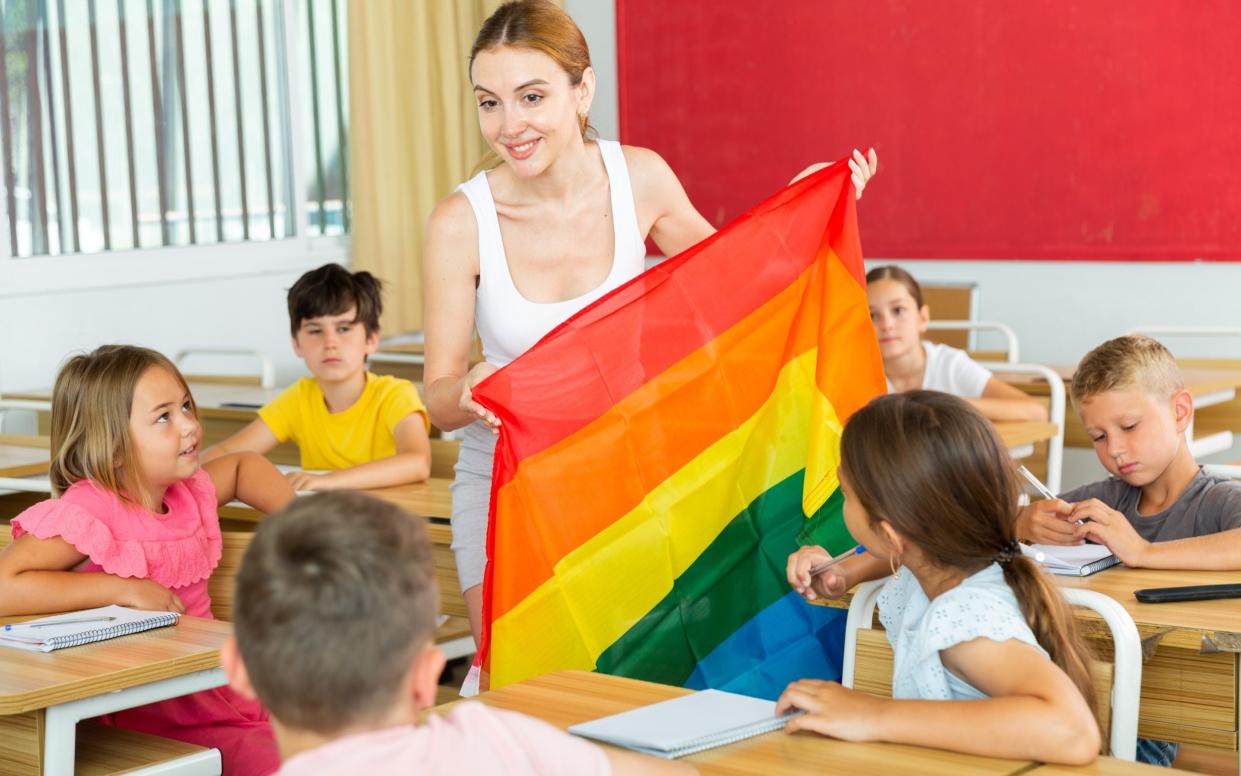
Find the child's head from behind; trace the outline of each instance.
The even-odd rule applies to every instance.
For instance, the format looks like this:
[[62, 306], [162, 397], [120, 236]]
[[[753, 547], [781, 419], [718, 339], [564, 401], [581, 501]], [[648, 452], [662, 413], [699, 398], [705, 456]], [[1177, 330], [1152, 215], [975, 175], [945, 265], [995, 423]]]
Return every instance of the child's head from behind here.
[[971, 575], [997, 562], [1038, 642], [1075, 683], [1093, 710], [1095, 703], [1088, 670], [1089, 657], [1065, 602], [1037, 566], [1020, 552], [1015, 527], [1019, 489], [1015, 467], [989, 421], [962, 399], [945, 393], [919, 390], [877, 397], [850, 418], [842, 435], [840, 477], [845, 497], [845, 520], [851, 532], [880, 558], [888, 557], [926, 568]]
[[197, 447], [202, 433], [187, 383], [173, 363], [159, 352], [135, 346], [109, 345], [69, 359], [60, 369], [53, 391], [51, 427], [52, 462], [49, 476], [56, 495], [81, 479], [90, 479], [127, 500], [145, 503], [152, 494], [198, 471]]
[[382, 309], [382, 284], [367, 271], [352, 272], [334, 262], [303, 274], [289, 290], [287, 300], [294, 349], [317, 379], [331, 381], [347, 379], [364, 369], [366, 356], [377, 350]]
[[325, 736], [383, 723], [411, 708], [432, 705], [444, 657], [433, 644], [438, 601], [431, 551], [421, 520], [390, 504], [360, 493], [336, 492], [301, 498], [260, 525], [244, 556], [238, 578], [233, 611], [236, 645], [244, 667], [240, 684], [235, 656], [226, 647], [225, 662], [235, 685], [250, 687], [281, 726]]
[[1109, 472], [1134, 486], [1141, 487], [1153, 482], [1178, 455], [1189, 455], [1183, 436], [1192, 418], [1193, 404], [1172, 354], [1158, 341], [1142, 335], [1129, 335], [1110, 340], [1093, 349], [1081, 360], [1073, 377], [1071, 395], [1100, 461]]
[[989, 564], [1014, 542], [1018, 487], [1011, 460], [988, 421], [964, 401], [948, 394], [930, 391], [915, 391], [878, 397], [852, 416], [844, 430], [841, 445], [841, 478], [846, 493], [846, 520], [858, 539], [870, 538], [868, 546], [882, 556], [891, 553], [899, 557], [909, 544], [930, 563], [974, 572]]
[[910, 273], [900, 267], [890, 265], [874, 268], [866, 274], [868, 303], [871, 318], [884, 360], [906, 356], [912, 349], [920, 347], [921, 335], [926, 331], [929, 320], [929, 309], [925, 303], [920, 286]]

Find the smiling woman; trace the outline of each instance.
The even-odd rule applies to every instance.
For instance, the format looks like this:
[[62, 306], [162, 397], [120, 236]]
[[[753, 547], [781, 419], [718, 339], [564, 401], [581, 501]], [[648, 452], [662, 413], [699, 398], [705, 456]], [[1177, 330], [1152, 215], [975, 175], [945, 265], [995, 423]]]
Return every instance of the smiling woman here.
[[[486, 535], [496, 419], [472, 399], [471, 388], [499, 368], [516, 358], [558, 324], [643, 271], [647, 236], [667, 255], [675, 255], [715, 232], [690, 202], [675, 174], [656, 152], [593, 137], [588, 120], [596, 85], [588, 48], [580, 29], [565, 12], [546, 0], [521, 0], [504, 4], [483, 23], [471, 51], [471, 85], [477, 101], [480, 130], [492, 152], [491, 165], [438, 204], [430, 218], [424, 255], [426, 331], [425, 393], [432, 422], [446, 430], [466, 427], [453, 486], [453, 539], [458, 571], [476, 640], [480, 630]], [[475, 326], [482, 341], [485, 362], [468, 367]], [[854, 168], [859, 193], [874, 170], [873, 159]]]

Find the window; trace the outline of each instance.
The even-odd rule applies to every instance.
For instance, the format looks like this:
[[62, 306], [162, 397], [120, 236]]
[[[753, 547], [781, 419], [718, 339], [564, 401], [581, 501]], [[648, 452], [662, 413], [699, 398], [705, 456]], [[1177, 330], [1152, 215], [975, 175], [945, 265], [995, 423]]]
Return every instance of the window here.
[[15, 258], [268, 240], [345, 233], [348, 229], [346, 36], [343, 0], [0, 0], [0, 152], [6, 244], [0, 251]]

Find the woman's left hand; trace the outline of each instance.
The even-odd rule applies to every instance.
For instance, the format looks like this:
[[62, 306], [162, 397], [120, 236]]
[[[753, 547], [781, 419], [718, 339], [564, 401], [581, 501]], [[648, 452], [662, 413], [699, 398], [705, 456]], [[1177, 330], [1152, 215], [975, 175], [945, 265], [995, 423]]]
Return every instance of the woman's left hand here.
[[859, 150], [854, 149], [852, 156], [849, 160], [848, 164], [852, 173], [851, 178], [856, 190], [856, 196], [859, 201], [868, 182], [877, 172], [877, 155], [873, 147], [865, 157]]

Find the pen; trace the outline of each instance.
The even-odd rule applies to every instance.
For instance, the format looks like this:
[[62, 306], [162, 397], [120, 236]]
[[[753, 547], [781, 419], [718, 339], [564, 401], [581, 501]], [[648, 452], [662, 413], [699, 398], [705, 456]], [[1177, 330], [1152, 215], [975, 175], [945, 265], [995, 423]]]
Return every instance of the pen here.
[[809, 571], [809, 576], [815, 576], [843, 562], [847, 559], [866, 552], [866, 548], [862, 545], [859, 545], [854, 548], [838, 556], [811, 567]]
[[[1043, 496], [1048, 499], [1055, 499], [1059, 498], [1054, 494], [1032, 473], [1023, 465], [1019, 465], [1018, 470], [1021, 475]], [[1078, 519], [1074, 524], [1082, 525], [1084, 521]]]
[[77, 624], [114, 621], [118, 618], [114, 616], [101, 616], [99, 617], [93, 617], [69, 619], [65, 619], [48, 622], [38, 623], [23, 623], [7, 624], [3, 627], [5, 631], [12, 631], [15, 627], [34, 628], [50, 627], [71, 624]]

